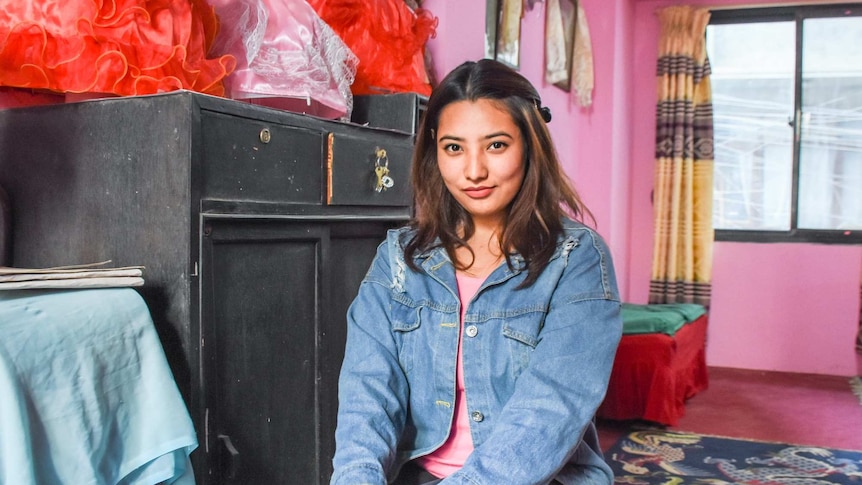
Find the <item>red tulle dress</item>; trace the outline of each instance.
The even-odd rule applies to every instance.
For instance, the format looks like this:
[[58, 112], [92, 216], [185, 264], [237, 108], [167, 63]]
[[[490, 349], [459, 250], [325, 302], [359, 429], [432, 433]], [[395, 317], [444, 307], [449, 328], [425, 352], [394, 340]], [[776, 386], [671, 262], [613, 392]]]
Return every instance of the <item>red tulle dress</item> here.
[[307, 0], [323, 20], [333, 28], [360, 60], [352, 88], [353, 94], [376, 94], [396, 92], [415, 92], [430, 96], [431, 88], [424, 62], [424, 47], [427, 40], [435, 35], [437, 20], [429, 11], [419, 8], [414, 11], [401, 0]]
[[107, 95], [140, 95], [186, 89], [220, 96], [224, 95], [224, 78], [235, 68], [235, 59], [228, 55], [208, 59], [207, 55], [219, 27], [214, 10], [203, 0], [2, 0], [0, 4], [0, 85], [65, 93], [95, 93]]

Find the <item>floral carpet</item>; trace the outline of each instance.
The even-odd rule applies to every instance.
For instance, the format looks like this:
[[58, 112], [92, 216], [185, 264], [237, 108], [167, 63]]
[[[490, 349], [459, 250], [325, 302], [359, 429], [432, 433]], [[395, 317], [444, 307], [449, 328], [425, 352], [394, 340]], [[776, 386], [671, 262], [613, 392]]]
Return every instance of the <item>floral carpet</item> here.
[[628, 432], [604, 454], [615, 473], [615, 483], [637, 485], [677, 485], [688, 484], [711, 485], [740, 484], [761, 485], [816, 485], [845, 484], [862, 485], [862, 451], [837, 450], [819, 447], [754, 441], [652, 429]]

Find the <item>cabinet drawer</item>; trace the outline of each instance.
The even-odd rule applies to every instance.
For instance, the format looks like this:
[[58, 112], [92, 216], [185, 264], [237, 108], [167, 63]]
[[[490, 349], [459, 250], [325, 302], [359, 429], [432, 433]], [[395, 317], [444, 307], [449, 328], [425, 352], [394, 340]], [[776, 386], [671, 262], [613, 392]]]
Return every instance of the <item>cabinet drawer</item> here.
[[208, 111], [201, 111], [202, 165], [202, 198], [242, 201], [303, 203], [318, 204], [323, 202], [325, 147], [325, 133], [321, 128], [295, 126], [250, 119]]
[[[366, 130], [344, 130], [328, 135], [329, 157], [327, 164], [327, 204], [332, 205], [388, 206], [400, 206], [409, 207], [412, 203], [412, 192], [410, 188], [411, 164], [413, 145], [413, 136], [404, 133], [380, 130]], [[378, 188], [378, 177], [375, 169], [380, 166], [385, 167], [392, 184], [387, 187]]]

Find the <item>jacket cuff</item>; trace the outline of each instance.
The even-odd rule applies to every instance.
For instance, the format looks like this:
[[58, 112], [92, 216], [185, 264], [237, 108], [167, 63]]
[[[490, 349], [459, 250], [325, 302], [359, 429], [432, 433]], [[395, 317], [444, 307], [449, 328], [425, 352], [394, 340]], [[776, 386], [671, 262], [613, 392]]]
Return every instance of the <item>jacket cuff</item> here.
[[379, 466], [375, 466], [366, 464], [360, 464], [341, 468], [334, 472], [329, 485], [386, 485], [386, 478]]

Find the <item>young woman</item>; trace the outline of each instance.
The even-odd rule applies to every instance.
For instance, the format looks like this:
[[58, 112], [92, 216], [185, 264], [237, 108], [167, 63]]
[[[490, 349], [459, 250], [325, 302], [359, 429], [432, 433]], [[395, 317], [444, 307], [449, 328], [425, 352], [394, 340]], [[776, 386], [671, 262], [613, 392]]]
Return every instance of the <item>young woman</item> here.
[[609, 251], [595, 231], [571, 219], [590, 215], [562, 172], [546, 123], [551, 120], [534, 87], [518, 73], [493, 60], [464, 63], [449, 74], [431, 94], [417, 139], [412, 182], [416, 201], [416, 218], [409, 227], [391, 231], [381, 246], [348, 313], [348, 337], [339, 385], [339, 408], [332, 484], [422, 483], [439, 478], [442, 484], [610, 484], [614, 480], [600, 449], [592, 416], [603, 399], [621, 330], [619, 297]]

